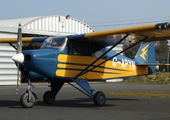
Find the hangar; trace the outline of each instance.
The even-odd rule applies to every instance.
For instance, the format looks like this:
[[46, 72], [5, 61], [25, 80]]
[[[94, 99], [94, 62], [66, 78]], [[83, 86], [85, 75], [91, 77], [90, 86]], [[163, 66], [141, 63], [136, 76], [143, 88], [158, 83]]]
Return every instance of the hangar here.
[[[71, 17], [69, 15], [65, 16], [57, 15], [54, 15], [50, 16], [46, 16], [34, 17], [18, 19], [2, 20], [0, 20], [0, 38], [13, 38], [17, 37], [17, 31], [19, 22], [22, 26], [22, 36], [25, 37], [44, 36], [56, 36], [61, 35], [78, 34], [85, 33], [94, 32], [94, 29], [93, 29], [88, 25], [84, 23], [84, 22]], [[12, 44], [6, 43], [0, 43], [0, 85], [13, 85], [17, 84], [17, 68], [15, 64], [12, 60], [11, 57], [16, 54], [16, 50], [14, 48]], [[36, 43], [23, 43], [23, 49], [32, 49], [39, 48], [40, 44]]]

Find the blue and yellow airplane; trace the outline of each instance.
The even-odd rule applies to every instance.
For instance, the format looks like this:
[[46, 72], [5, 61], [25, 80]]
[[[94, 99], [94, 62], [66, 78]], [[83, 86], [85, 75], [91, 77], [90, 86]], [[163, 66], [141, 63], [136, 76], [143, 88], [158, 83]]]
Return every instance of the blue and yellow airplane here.
[[[44, 79], [50, 83], [51, 91], [44, 92], [43, 99], [46, 104], [51, 104], [55, 102], [55, 97], [62, 87], [66, 82], [88, 96], [93, 99], [95, 106], [102, 106], [105, 104], [106, 98], [105, 94], [102, 91], [94, 92], [89, 85], [88, 81], [100, 80], [102, 81], [110, 79], [126, 77], [151, 74], [155, 71], [155, 63], [156, 65], [154, 46], [154, 41], [166, 40], [170, 38], [170, 22], [165, 23], [152, 24], [148, 25], [131, 27], [105, 31], [74, 35], [60, 36], [40, 37], [36, 37], [32, 38], [22, 37], [22, 28], [19, 24], [18, 31], [18, 38], [1, 38], [0, 43], [4, 43], [3, 42], [12, 44], [17, 42], [17, 54], [12, 57], [19, 69], [28, 79], [28, 87], [25, 93], [21, 96], [20, 101], [22, 106], [26, 108], [31, 108], [36, 103], [37, 99], [36, 95], [33, 91], [33, 86], [30, 81], [37, 78]], [[142, 43], [134, 59], [131, 59], [120, 54], [139, 43]], [[43, 42], [41, 48], [37, 50], [22, 50], [22, 42]], [[130, 42], [134, 40], [134, 44], [131, 46], [118, 53], [117, 53], [112, 49], [117, 45], [122, 42]], [[75, 82], [79, 87], [76, 86], [71, 82]]]

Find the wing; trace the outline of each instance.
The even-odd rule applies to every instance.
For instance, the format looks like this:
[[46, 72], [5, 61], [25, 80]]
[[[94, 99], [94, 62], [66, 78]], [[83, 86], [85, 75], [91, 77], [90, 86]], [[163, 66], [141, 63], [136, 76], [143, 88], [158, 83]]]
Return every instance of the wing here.
[[[22, 40], [24, 42], [42, 42], [47, 38], [45, 37], [23, 37]], [[0, 38], [0, 43], [16, 43], [17, 42], [17, 38]]]
[[[123, 36], [124, 36], [128, 34], [129, 35], [127, 39], [126, 37], [126, 41], [134, 42], [138, 42], [139, 41], [143, 38], [148, 38], [144, 41], [148, 42], [151, 41], [157, 41], [170, 39], [170, 22], [166, 22], [164, 23], [151, 24], [147, 25], [139, 26], [125, 28], [109, 30], [99, 32], [95, 32], [83, 34], [77, 35], [70, 35], [69, 34], [68, 39], [72, 40], [79, 39], [88, 38], [86, 39], [92, 38], [97, 41], [100, 42], [104, 42], [109, 41], [110, 43], [111, 44], [116, 41]], [[43, 42], [46, 37], [36, 37], [32, 38], [30, 37], [26, 37], [21, 39], [23, 40], [21, 41], [26, 42]], [[0, 38], [0, 43], [15, 43], [17, 40], [17, 38]]]
[[157, 41], [170, 39], [170, 22], [164, 22], [166, 23], [151, 24], [142, 26], [138, 26], [126, 28], [117, 29], [104, 31], [99, 32], [87, 33], [88, 34], [75, 35], [69, 36], [69, 39], [75, 39], [88, 38], [92, 38], [98, 40], [102, 39], [104, 36], [105, 40], [110, 40], [108, 39], [113, 38], [112, 40], [113, 43], [116, 39], [128, 34], [130, 36], [125, 40], [137, 42], [141, 40], [143, 38], [148, 38], [144, 41], [148, 42], [151, 41]]

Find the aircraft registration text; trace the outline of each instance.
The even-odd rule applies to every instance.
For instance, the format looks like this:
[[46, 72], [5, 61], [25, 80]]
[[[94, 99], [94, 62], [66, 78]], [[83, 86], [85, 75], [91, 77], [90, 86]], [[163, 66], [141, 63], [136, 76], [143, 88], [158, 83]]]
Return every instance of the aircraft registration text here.
[[121, 61], [118, 61], [117, 57], [114, 57], [112, 61], [112, 65], [116, 68], [120, 67], [118, 68], [124, 69], [135, 70], [136, 65], [135, 67], [135, 61], [122, 58]]

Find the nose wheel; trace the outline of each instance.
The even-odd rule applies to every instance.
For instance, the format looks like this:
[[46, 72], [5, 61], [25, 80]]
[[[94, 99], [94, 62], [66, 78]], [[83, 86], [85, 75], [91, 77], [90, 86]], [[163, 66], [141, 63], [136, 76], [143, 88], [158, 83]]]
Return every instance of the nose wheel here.
[[31, 84], [31, 80], [29, 78], [28, 81], [28, 86], [27, 91], [23, 94], [22, 95], [20, 98], [20, 104], [25, 108], [32, 108], [37, 101], [37, 97], [35, 93], [33, 92], [32, 92], [34, 88], [35, 87]]
[[25, 108], [32, 108], [37, 101], [37, 97], [35, 93], [32, 92], [30, 96], [29, 93], [30, 92], [26, 92], [21, 96], [20, 101], [21, 105]]

